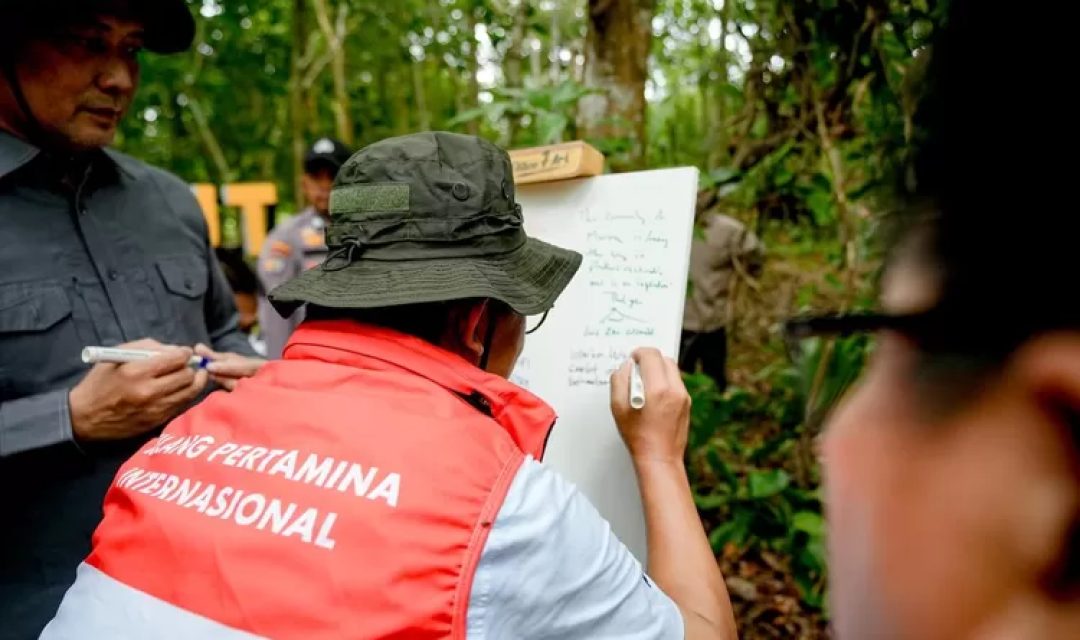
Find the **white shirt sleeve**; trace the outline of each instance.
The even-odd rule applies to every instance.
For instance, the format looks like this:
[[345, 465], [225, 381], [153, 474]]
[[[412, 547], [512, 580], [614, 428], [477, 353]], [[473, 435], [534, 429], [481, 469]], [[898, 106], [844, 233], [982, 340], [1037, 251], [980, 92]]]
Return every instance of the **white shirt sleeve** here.
[[675, 604], [645, 574], [641, 566], [583, 494], [561, 476], [529, 457], [519, 470], [509, 490], [481, 554], [471, 590], [467, 618], [468, 640], [532, 639], [574, 639], [681, 640], [684, 636], [683, 620]]

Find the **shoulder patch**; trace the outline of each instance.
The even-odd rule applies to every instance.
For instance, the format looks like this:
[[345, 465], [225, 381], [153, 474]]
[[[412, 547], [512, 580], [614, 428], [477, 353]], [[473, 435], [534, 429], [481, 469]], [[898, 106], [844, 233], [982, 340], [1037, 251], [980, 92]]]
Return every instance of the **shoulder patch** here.
[[325, 241], [323, 232], [314, 228], [308, 227], [303, 230], [301, 234], [304, 247], [309, 249], [320, 248], [324, 246]]
[[276, 275], [282, 273], [285, 269], [285, 261], [279, 258], [271, 257], [263, 260], [260, 266], [262, 271], [267, 274]]
[[293, 249], [288, 243], [280, 240], [274, 240], [270, 246], [270, 253], [273, 255], [283, 257], [287, 257], [291, 256]]

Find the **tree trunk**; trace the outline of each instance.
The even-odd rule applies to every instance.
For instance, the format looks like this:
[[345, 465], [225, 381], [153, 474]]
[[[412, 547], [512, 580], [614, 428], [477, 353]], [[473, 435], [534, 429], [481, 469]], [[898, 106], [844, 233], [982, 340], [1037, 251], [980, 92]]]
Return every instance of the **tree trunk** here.
[[428, 111], [423, 69], [424, 62], [419, 60], [413, 59], [410, 63], [413, 88], [413, 96], [415, 108], [415, 112], [417, 116], [417, 126], [419, 131], [427, 131], [431, 130], [430, 115]]
[[354, 133], [350, 113], [350, 103], [347, 89], [346, 56], [344, 43], [346, 35], [346, 22], [348, 6], [344, 1], [339, 5], [336, 19], [332, 24], [326, 0], [312, 0], [316, 19], [332, 55], [331, 64], [334, 98], [332, 104], [337, 135], [342, 142], [348, 146], [352, 146], [354, 142]]
[[[726, 46], [726, 38], [729, 32], [733, 2], [726, 0], [719, 16], [721, 27], [719, 41], [720, 45], [714, 57], [713, 64], [719, 75], [719, 79], [710, 82], [714, 94], [713, 99], [707, 110], [711, 111], [710, 123], [707, 129], [708, 150], [707, 157], [707, 168], [712, 169], [728, 161], [730, 157], [728, 147], [729, 138], [727, 129], [729, 115], [727, 85], [729, 81], [728, 67], [730, 58]], [[707, 92], [702, 95], [707, 98]]]
[[[512, 29], [508, 41], [503, 66], [506, 88], [523, 88], [522, 69], [523, 48], [526, 32], [529, 0], [519, 0], [518, 10], [514, 16]], [[508, 115], [508, 139], [505, 146], [513, 146], [520, 124], [520, 117], [515, 115]]]
[[303, 160], [306, 148], [304, 94], [302, 77], [304, 74], [303, 59], [307, 43], [307, 14], [306, 0], [294, 0], [292, 22], [292, 55], [289, 86], [289, 101], [291, 144], [293, 159], [293, 180], [292, 193], [298, 210], [301, 205], [302, 194], [301, 179], [303, 171]]
[[644, 166], [646, 143], [646, 103], [644, 93], [651, 42], [651, 23], [655, 10], [656, 0], [588, 0], [588, 30], [586, 44], [585, 85], [599, 93], [582, 98], [579, 115], [585, 137], [595, 139], [623, 139], [629, 142], [626, 157], [611, 157], [612, 167], [617, 170], [635, 169]]
[[189, 92], [186, 96], [188, 101], [187, 107], [196, 125], [196, 129], [217, 173], [217, 181], [220, 186], [232, 182], [235, 176], [228, 162], [221, 146], [213, 130], [198, 98]]
[[549, 64], [550, 62], [549, 72], [550, 82], [552, 86], [558, 85], [562, 77], [561, 66], [561, 62], [559, 55], [561, 48], [560, 14], [558, 9], [554, 9], [552, 13], [549, 48]]
[[395, 135], [402, 135], [410, 133], [412, 127], [410, 113], [416, 106], [409, 103], [409, 79], [405, 77], [400, 66], [391, 73], [390, 80], [390, 85], [392, 93], [393, 113], [393, 123]]
[[[477, 76], [479, 69], [479, 44], [475, 36], [477, 23], [476, 12], [477, 6], [469, 6], [466, 12], [466, 27], [468, 31], [468, 38], [470, 49], [468, 59], [466, 63], [466, 71], [468, 75], [466, 86], [467, 91], [461, 111], [473, 110], [479, 107], [479, 95], [480, 89]], [[480, 118], [475, 118], [466, 123], [466, 131], [471, 135], [479, 135], [480, 129]]]
[[532, 87], [539, 87], [542, 83], [543, 74], [542, 55], [543, 46], [539, 39], [530, 39], [528, 49], [530, 65], [530, 82]]

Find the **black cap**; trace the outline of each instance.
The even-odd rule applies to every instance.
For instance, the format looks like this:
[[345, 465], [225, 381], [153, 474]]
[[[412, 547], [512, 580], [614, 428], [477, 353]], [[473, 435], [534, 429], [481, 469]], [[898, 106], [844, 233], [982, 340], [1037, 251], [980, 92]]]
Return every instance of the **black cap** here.
[[[43, 29], [73, 22], [116, 7], [116, 3], [98, 0], [36, 0], [29, 2], [14, 0], [0, 0], [0, 37], [7, 39], [15, 35], [24, 35], [38, 33]], [[163, 54], [177, 53], [188, 49], [194, 40], [195, 32], [195, 21], [185, 0], [130, 0], [126, 7], [140, 17], [145, 27], [145, 47], [150, 51]]]
[[166, 54], [182, 52], [190, 48], [194, 39], [196, 28], [194, 18], [184, 0], [142, 0], [145, 6], [146, 30], [146, 48], [156, 53]]
[[331, 138], [319, 138], [306, 153], [303, 164], [305, 173], [313, 173], [324, 167], [328, 167], [336, 174], [341, 167], [352, 155], [352, 151], [341, 142]]

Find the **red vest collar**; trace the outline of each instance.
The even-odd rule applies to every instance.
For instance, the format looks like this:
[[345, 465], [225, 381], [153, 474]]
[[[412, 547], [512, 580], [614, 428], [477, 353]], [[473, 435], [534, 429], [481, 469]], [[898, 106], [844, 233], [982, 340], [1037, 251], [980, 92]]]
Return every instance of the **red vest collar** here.
[[459, 356], [419, 338], [384, 328], [345, 321], [313, 321], [302, 324], [291, 336], [282, 354], [285, 360], [318, 360], [364, 369], [384, 369], [389, 367], [407, 370], [464, 397], [479, 394], [490, 409], [491, 417], [507, 431], [521, 450], [537, 459], [542, 459], [548, 436], [556, 418], [554, 411], [538, 397], [502, 378], [483, 371]]

